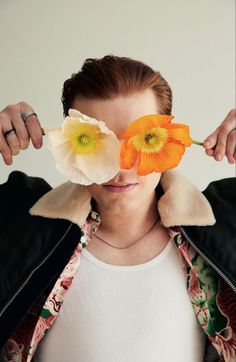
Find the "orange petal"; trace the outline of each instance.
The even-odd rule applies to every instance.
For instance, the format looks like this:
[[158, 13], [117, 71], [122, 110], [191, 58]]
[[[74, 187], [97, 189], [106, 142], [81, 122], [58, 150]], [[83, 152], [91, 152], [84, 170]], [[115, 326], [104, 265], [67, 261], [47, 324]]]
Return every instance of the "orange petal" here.
[[166, 170], [176, 167], [179, 163], [185, 151], [185, 146], [176, 141], [176, 144], [173, 140], [173, 142], [167, 143], [159, 153], [141, 153], [140, 163], [138, 169], [138, 175], [145, 175], [152, 172], [163, 172]]
[[165, 145], [161, 151], [159, 153], [160, 159], [161, 157], [163, 169], [169, 169], [177, 166], [179, 163], [182, 157], [185, 152], [185, 146], [178, 142], [173, 140]]
[[123, 134], [121, 138], [131, 137], [137, 134], [142, 134], [148, 131], [148, 130], [152, 128], [161, 126], [169, 123], [174, 117], [169, 115], [153, 114], [155, 115], [147, 115], [139, 118], [131, 123]]
[[140, 153], [140, 160], [137, 171], [137, 174], [143, 176], [153, 172], [163, 172], [161, 159], [157, 153], [146, 153], [142, 152], [144, 153]]
[[[169, 136], [169, 141], [171, 141], [170, 139], [179, 141], [186, 147], [187, 147], [191, 146], [192, 142], [189, 131], [189, 127], [190, 126], [178, 124], [180, 125], [175, 124], [175, 125], [172, 124], [171, 126], [176, 126], [174, 127], [166, 127], [165, 125], [165, 128], [168, 128]], [[168, 124], [167, 126], [169, 126]]]
[[133, 146], [130, 140], [125, 140], [122, 144], [121, 148], [120, 157], [120, 167], [124, 169], [127, 169], [132, 168], [135, 164], [138, 154], [138, 153], [134, 147]]

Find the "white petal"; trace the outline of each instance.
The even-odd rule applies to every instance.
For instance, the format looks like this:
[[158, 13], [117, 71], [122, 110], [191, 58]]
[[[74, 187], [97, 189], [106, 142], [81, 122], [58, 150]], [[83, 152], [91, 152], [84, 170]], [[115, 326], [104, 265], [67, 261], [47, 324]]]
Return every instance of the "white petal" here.
[[75, 154], [71, 147], [70, 142], [65, 142], [60, 133], [56, 136], [55, 134], [51, 135], [48, 145], [56, 162], [56, 167], [58, 171], [66, 176], [72, 182], [81, 184], [86, 185], [91, 184], [91, 181], [86, 177], [82, 171], [77, 168], [73, 167], [75, 160]]
[[69, 109], [68, 113], [70, 117], [80, 118], [82, 115], [82, 113], [77, 110], [73, 109]]
[[82, 171], [76, 168], [72, 167], [67, 167], [68, 165], [64, 163], [64, 164], [59, 163], [55, 165], [57, 166], [55, 167], [59, 170], [58, 171], [67, 176], [70, 181], [77, 184], [84, 185], [88, 185], [92, 184], [91, 180], [90, 180], [84, 175]]
[[[56, 161], [57, 162], [61, 162], [63, 163], [65, 158], [68, 161], [66, 162], [71, 162], [71, 164], [74, 162], [75, 156], [73, 152], [69, 143], [70, 142], [65, 142], [65, 143], [54, 147], [50, 149], [54, 157]], [[72, 158], [73, 155], [73, 160]], [[48, 147], [50, 148], [50, 146]]]
[[[69, 112], [69, 116], [72, 117], [79, 119], [80, 122], [83, 123], [87, 123], [99, 126], [100, 129], [102, 133], [108, 134], [112, 134], [115, 138], [116, 137], [115, 133], [107, 127], [104, 121], [98, 120], [94, 118], [88, 116], [78, 111], [79, 110], [70, 109]], [[66, 122], [67, 121], [67, 117], [66, 117], [64, 122]]]
[[112, 136], [106, 136], [102, 142], [104, 147], [98, 152], [93, 155], [77, 155], [75, 159], [74, 167], [78, 168], [86, 175], [88, 179], [90, 179], [92, 183], [100, 184], [108, 181], [114, 177], [118, 172], [120, 168], [119, 156], [120, 154], [120, 142]]
[[82, 113], [77, 110], [73, 109], [69, 109], [69, 113], [68, 111], [70, 117], [78, 119], [83, 123], [86, 123], [98, 125], [98, 120], [97, 120], [94, 118], [88, 116]]
[[64, 138], [64, 137], [60, 129], [56, 129], [58, 130], [52, 130], [48, 132], [48, 145], [50, 148], [50, 149], [54, 147], [62, 144], [66, 142], [68, 141]]
[[57, 170], [67, 176], [70, 181], [74, 183], [77, 183], [82, 185], [86, 185], [91, 184], [91, 182], [84, 174], [80, 169], [74, 167], [75, 157], [76, 156], [74, 152], [70, 149], [70, 151], [66, 153], [65, 154], [65, 150], [59, 149], [58, 150], [54, 150], [54, 154], [56, 154], [56, 166]]

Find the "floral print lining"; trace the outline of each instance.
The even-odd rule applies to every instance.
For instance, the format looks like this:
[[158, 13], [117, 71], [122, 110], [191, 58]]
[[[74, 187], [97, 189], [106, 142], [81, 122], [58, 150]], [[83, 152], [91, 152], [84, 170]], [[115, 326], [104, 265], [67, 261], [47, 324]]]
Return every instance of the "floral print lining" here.
[[221, 357], [219, 361], [232, 362], [236, 362], [236, 294], [207, 262], [203, 259], [181, 234], [179, 227], [169, 229], [172, 239], [180, 252], [186, 263], [186, 275], [187, 289], [189, 297], [197, 318], [202, 328], [212, 344], [218, 352]]

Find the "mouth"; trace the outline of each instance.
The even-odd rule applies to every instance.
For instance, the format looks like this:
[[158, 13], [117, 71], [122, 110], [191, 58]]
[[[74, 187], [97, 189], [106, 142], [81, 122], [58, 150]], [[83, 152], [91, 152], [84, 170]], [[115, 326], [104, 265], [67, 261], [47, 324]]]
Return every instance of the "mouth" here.
[[103, 185], [103, 187], [105, 187], [107, 191], [113, 192], [117, 192], [117, 193], [121, 192], [125, 192], [133, 190], [138, 184], [138, 183], [127, 184], [115, 183], [117, 184], [113, 184]]

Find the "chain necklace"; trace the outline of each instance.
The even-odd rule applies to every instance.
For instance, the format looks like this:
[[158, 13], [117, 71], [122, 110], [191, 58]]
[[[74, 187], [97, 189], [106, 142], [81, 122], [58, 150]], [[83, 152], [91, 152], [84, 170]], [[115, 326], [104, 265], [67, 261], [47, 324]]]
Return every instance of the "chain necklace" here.
[[151, 227], [144, 235], [133, 242], [129, 245], [125, 247], [118, 247], [110, 244], [102, 238], [95, 234], [94, 235], [96, 238], [110, 246], [117, 249], [126, 249], [130, 247], [138, 242], [142, 239], [149, 233], [151, 232], [154, 227], [158, 222], [159, 220], [161, 223], [161, 219], [159, 218], [158, 218]]

